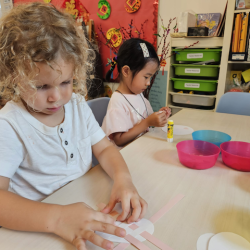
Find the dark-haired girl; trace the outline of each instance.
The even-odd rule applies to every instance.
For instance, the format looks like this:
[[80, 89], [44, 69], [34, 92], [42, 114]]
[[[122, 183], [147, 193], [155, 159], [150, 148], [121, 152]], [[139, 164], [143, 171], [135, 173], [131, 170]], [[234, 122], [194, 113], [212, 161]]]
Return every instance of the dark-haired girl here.
[[[171, 115], [171, 110], [166, 107], [161, 108], [158, 112], [153, 112], [152, 108], [148, 100], [144, 97], [142, 93], [150, 84], [150, 79], [157, 71], [160, 65], [157, 54], [153, 46], [148, 42], [138, 38], [133, 38], [124, 42], [120, 48], [117, 56], [116, 63], [120, 77], [120, 83], [118, 88], [111, 98], [106, 115], [103, 122], [102, 127], [107, 136], [119, 147], [121, 147], [132, 141], [143, 133], [147, 131], [149, 126], [162, 127], [167, 123], [167, 118]], [[108, 81], [114, 67], [111, 68], [106, 77]]]

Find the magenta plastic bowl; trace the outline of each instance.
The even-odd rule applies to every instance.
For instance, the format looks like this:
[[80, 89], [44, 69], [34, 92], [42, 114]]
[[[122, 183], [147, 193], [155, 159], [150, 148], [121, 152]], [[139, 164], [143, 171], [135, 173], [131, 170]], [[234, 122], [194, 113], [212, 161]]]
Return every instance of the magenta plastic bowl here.
[[250, 172], [250, 143], [237, 141], [232, 141], [228, 142], [225, 142], [221, 144], [222, 159], [223, 161], [227, 166], [240, 171]]
[[186, 140], [188, 141], [184, 141], [180, 142], [176, 145], [180, 162], [185, 166], [194, 169], [201, 170], [210, 168], [214, 166], [220, 153], [220, 148], [217, 146], [211, 143], [205, 141], [191, 140]]

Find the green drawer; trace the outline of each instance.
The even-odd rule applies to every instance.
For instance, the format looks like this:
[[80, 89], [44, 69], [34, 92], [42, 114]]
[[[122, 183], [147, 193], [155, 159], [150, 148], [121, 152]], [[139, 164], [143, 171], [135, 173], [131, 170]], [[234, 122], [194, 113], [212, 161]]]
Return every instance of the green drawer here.
[[203, 80], [191, 79], [187, 79], [171, 78], [171, 79], [174, 83], [174, 88], [178, 90], [190, 90], [197, 91], [212, 92], [216, 91], [217, 87], [217, 82], [219, 81], [213, 80]]
[[183, 49], [185, 50], [179, 49], [173, 49], [173, 51], [177, 53], [176, 56], [176, 61], [192, 61], [197, 62], [208, 61], [214, 59], [215, 62], [220, 62], [221, 54], [221, 49]]
[[219, 65], [201, 65], [183, 64], [172, 64], [173, 67], [174, 65], [175, 71], [175, 75], [184, 76], [188, 76], [205, 77], [218, 77], [219, 73]]

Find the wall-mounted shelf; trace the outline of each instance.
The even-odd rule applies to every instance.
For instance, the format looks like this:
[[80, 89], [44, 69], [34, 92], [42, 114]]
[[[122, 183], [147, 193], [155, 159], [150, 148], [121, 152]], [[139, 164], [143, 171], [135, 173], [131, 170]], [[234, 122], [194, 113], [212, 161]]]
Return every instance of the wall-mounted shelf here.
[[250, 61], [228, 61], [229, 64], [250, 64]]
[[238, 9], [240, 10], [235, 10], [234, 13], [240, 13], [244, 12], [245, 13], [249, 13], [250, 11], [250, 9]]
[[[196, 110], [198, 109], [190, 108], [185, 108], [174, 105], [169, 105], [169, 106], [172, 110], [172, 114], [177, 113], [174, 111], [174, 113], [173, 113], [173, 109], [179, 110], [177, 112], [183, 109], [187, 109]], [[213, 109], [211, 110], [201, 110], [204, 111], [209, 112], [213, 112], [216, 110]]]
[[205, 37], [201, 38], [171, 38], [171, 45], [172, 47], [183, 48], [196, 42], [198, 41], [200, 42], [191, 48], [205, 48], [203, 47], [211, 48], [222, 47], [223, 45], [223, 37]]

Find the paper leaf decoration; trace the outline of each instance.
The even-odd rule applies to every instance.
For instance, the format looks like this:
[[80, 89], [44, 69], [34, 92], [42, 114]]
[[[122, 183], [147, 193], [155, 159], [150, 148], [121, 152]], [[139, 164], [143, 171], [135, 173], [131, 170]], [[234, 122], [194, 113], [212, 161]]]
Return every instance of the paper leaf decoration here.
[[141, 5], [141, 0], [126, 0], [126, 3], [125, 8], [128, 13], [133, 13], [139, 10], [139, 9]]
[[111, 7], [108, 1], [104, 0], [100, 0], [98, 4], [98, 7], [99, 11], [104, 15], [99, 15], [101, 14], [97, 13], [98, 17], [102, 19], [106, 19], [110, 16], [111, 12]]

